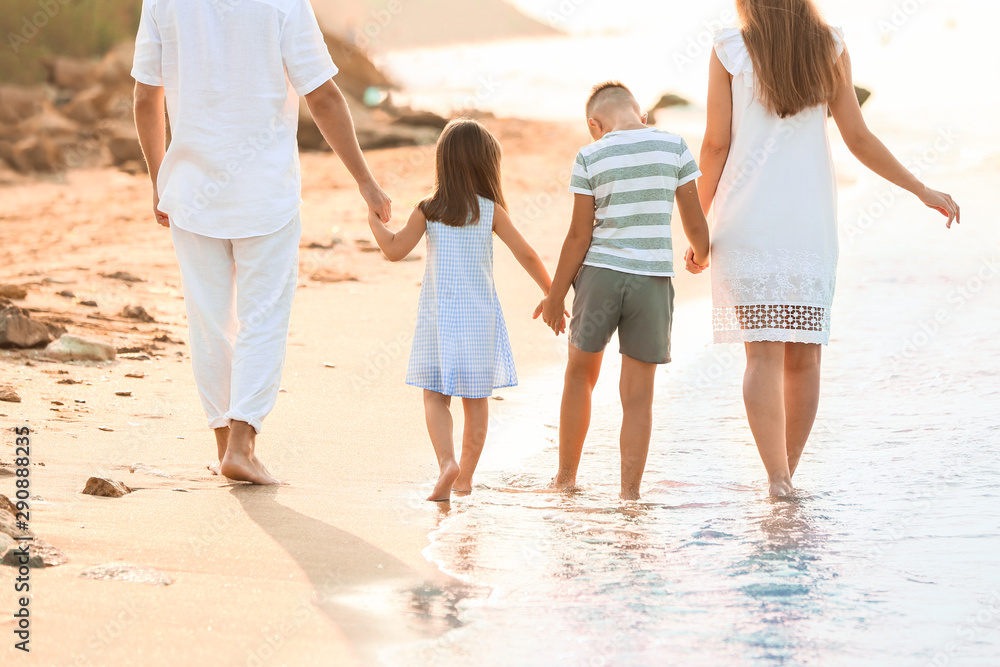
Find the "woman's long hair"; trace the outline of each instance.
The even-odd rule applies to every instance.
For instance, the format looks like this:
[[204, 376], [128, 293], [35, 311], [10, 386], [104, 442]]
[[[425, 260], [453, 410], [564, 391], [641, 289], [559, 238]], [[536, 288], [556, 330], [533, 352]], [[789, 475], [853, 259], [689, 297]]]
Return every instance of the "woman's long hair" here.
[[845, 76], [831, 30], [812, 0], [735, 0], [742, 22], [742, 35], [753, 62], [758, 96], [765, 107], [783, 118], [795, 115], [806, 109], [830, 102], [837, 94]]
[[506, 208], [501, 186], [501, 146], [494, 136], [481, 124], [472, 119], [458, 119], [448, 124], [437, 143], [436, 182], [433, 194], [419, 204], [419, 208], [428, 221], [435, 221], [458, 227], [478, 222], [480, 215], [478, 195], [490, 200], [502, 207]]

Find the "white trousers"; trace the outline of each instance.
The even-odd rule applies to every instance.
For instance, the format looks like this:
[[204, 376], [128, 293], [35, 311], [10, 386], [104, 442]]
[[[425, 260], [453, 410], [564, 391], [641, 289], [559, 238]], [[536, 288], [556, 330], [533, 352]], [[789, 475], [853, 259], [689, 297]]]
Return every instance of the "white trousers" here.
[[206, 237], [171, 226], [173, 241], [181, 272], [189, 330], [194, 374], [210, 429], [226, 428], [232, 421], [247, 422], [259, 433], [264, 419], [274, 407], [279, 391], [288, 333], [291, 308], [296, 289], [301, 221], [298, 215], [287, 225], [271, 235], [231, 240]]

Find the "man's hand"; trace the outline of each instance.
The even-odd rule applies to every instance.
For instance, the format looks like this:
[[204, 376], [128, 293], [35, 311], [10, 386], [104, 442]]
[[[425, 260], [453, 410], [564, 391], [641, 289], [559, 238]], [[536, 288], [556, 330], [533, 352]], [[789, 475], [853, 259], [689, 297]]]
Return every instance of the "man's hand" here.
[[391, 200], [375, 180], [360, 187], [361, 193], [369, 207], [370, 211], [376, 215], [383, 223], [388, 223], [391, 219]]
[[564, 301], [559, 301], [550, 296], [546, 296], [541, 302], [534, 312], [533, 319], [537, 319], [541, 316], [544, 323], [548, 326], [555, 332], [557, 336], [566, 332], [566, 319], [569, 315], [565, 308]]
[[700, 274], [709, 268], [709, 261], [705, 260], [705, 265], [698, 264], [695, 260], [695, 252], [693, 248], [689, 248], [685, 254], [686, 269], [691, 273], [696, 275]]
[[169, 216], [161, 211], [159, 209], [159, 199], [158, 194], [155, 193], [155, 186], [154, 188], [154, 196], [153, 209], [156, 222], [161, 226], [166, 228], [170, 228]]

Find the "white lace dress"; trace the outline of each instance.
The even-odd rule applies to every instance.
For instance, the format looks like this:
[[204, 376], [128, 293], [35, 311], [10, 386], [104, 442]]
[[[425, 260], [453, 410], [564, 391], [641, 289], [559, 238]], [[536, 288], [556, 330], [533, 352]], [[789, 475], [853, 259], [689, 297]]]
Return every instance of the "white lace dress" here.
[[[715, 343], [734, 343], [767, 341], [824, 344], [829, 343], [838, 254], [836, 184], [827, 130], [827, 105], [821, 105], [784, 119], [767, 110], [756, 97], [753, 64], [739, 30], [731, 29], [716, 33], [715, 49], [722, 63], [732, 75], [733, 112], [731, 148], [714, 204], [712, 267]], [[839, 53], [843, 51], [842, 34], [834, 30]]]

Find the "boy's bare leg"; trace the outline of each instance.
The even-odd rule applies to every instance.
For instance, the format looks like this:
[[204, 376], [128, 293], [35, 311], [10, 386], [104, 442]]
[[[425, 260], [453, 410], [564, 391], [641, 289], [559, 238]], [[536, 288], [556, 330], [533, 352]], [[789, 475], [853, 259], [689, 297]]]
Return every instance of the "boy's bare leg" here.
[[282, 483], [267, 472], [254, 453], [256, 433], [255, 429], [246, 422], [233, 421], [230, 426], [230, 435], [225, 454], [220, 466], [220, 471], [223, 476], [236, 481], [243, 481], [259, 485], [274, 485]]
[[785, 347], [784, 380], [784, 392], [787, 450], [790, 474], [794, 475], [814, 424], [819, 405], [820, 391], [822, 345], [816, 344], [787, 343]]
[[744, 397], [749, 424], [754, 436], [759, 452], [768, 474], [771, 496], [778, 497], [789, 495], [793, 490], [787, 452], [784, 395], [784, 384], [785, 344], [776, 342], [746, 343], [747, 355], [747, 364], [744, 382]]
[[592, 393], [599, 377], [604, 353], [586, 353], [569, 343], [569, 356], [565, 378], [561, 409], [559, 435], [559, 468], [551, 487], [562, 491], [576, 486], [576, 477], [582, 453], [582, 448], [588, 432], [591, 419]]
[[461, 471], [455, 458], [453, 438], [453, 420], [450, 409], [452, 397], [424, 389], [425, 417], [429, 435], [439, 463], [440, 473], [438, 481], [427, 500], [438, 502], [448, 501], [453, 486]]
[[465, 416], [465, 423], [461, 456], [459, 467], [461, 471], [454, 483], [453, 490], [458, 493], [463, 494], [472, 493], [472, 480], [484, 447], [487, 435], [489, 419], [489, 399], [473, 399], [463, 398], [463, 405]]
[[623, 410], [623, 418], [620, 438], [621, 460], [621, 500], [638, 500], [640, 496], [640, 487], [647, 459], [652, 427], [652, 411], [656, 365], [639, 361], [623, 355], [620, 385], [620, 392]]
[[218, 460], [209, 466], [209, 470], [215, 475], [220, 475], [221, 464], [225, 456], [227, 450], [230, 434], [230, 429], [228, 426], [214, 430], [215, 437], [217, 442]]

